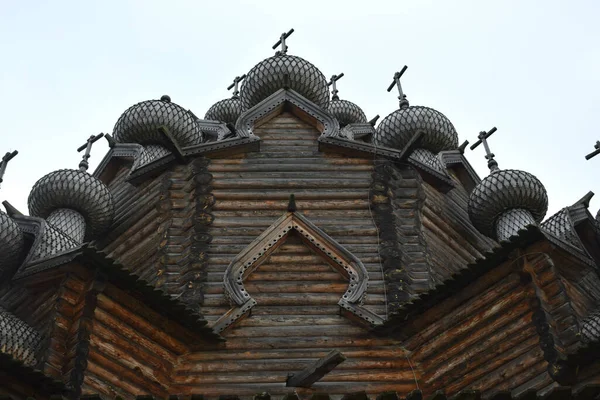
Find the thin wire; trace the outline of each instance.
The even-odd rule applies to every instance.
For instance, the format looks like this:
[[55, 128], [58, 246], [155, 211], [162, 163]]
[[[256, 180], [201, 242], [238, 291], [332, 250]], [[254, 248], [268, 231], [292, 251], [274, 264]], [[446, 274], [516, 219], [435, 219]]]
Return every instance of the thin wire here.
[[[381, 260], [380, 243], [380, 232], [379, 227], [376, 222], [374, 218], [373, 213], [371, 206], [370, 189], [367, 192], [367, 201], [368, 207], [372, 222], [376, 228], [377, 236], [377, 248], [378, 260], [380, 267], [381, 277], [383, 284], [384, 293], [385, 309], [385, 319], [387, 319], [389, 315], [388, 310], [387, 285], [384, 273], [383, 265]], [[373, 171], [375, 174], [375, 164], [377, 160], [377, 146], [375, 142], [373, 142], [375, 149], [373, 156]]]

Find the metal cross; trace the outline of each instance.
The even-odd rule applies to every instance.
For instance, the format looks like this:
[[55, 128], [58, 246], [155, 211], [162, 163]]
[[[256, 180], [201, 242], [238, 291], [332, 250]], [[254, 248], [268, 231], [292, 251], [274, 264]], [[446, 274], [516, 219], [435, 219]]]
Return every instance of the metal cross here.
[[341, 75], [332, 75], [331, 79], [328, 83], [328, 86], [332, 86], [332, 99], [335, 100], [339, 100], [339, 98], [337, 95], [338, 91], [336, 87], [336, 82], [344, 76], [344, 73], [339, 74]]
[[5, 173], [8, 162], [18, 154], [18, 150], [16, 150], [12, 152], [7, 152], [3, 157], [1, 162], [0, 163], [0, 183], [4, 182], [3, 181], [3, 177]]
[[597, 141], [594, 147], [596, 150], [589, 154], [585, 156], [586, 160], [588, 160], [594, 157], [599, 154], [600, 154], [600, 141]]
[[282, 33], [279, 40], [272, 46], [272, 49], [276, 49], [280, 44], [282, 46], [281, 51], [276, 52], [276, 55], [283, 55], [287, 54], [287, 48], [288, 48], [285, 41], [294, 31], [293, 27], [291, 30], [286, 33]]
[[243, 74], [245, 75], [235, 77], [232, 84], [228, 86], [227, 90], [232, 90], [230, 89], [234, 88], [233, 95], [233, 97], [238, 97], [239, 92], [238, 87], [239, 82], [241, 82], [246, 76], [246, 74]]
[[397, 72], [394, 74], [393, 81], [390, 85], [387, 90], [389, 93], [396, 85], [399, 93], [398, 100], [399, 98], [399, 105], [401, 109], [405, 109], [410, 105], [402, 89], [400, 79], [408, 67], [405, 65], [400, 72]]
[[482, 143], [483, 143], [486, 154], [485, 158], [488, 160], [488, 168], [493, 172], [498, 169], [499, 171], [498, 164], [494, 158], [495, 156], [490, 150], [487, 140], [498, 128], [494, 127], [488, 132], [483, 131], [479, 133], [478, 138], [479, 140], [472, 145], [469, 149], [473, 150], [477, 147]]
[[80, 146], [76, 151], [80, 152], [85, 149], [85, 154], [84, 152], [83, 158], [79, 165], [79, 169], [84, 172], [88, 170], [89, 164], [87, 160], [90, 158], [90, 155], [92, 144], [104, 136], [104, 133], [101, 133], [95, 136], [94, 135], [90, 136], [84, 145]]

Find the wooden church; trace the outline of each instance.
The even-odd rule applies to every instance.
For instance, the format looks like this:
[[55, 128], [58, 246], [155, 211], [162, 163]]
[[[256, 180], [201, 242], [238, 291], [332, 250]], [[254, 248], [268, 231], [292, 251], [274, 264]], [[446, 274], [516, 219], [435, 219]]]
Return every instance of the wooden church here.
[[[93, 175], [87, 171], [92, 144], [104, 135], [92, 136], [79, 150], [85, 152], [79, 168], [52, 171], [35, 183], [28, 198], [28, 215], [5, 202], [0, 216], [0, 399], [113, 399], [117, 398], [341, 400], [454, 399], [595, 399], [600, 395], [600, 223], [588, 209], [591, 192], [545, 220], [548, 200], [543, 184], [529, 172], [499, 168], [487, 142], [496, 129], [481, 132], [472, 146], [487, 157], [490, 173], [481, 180], [465, 157], [467, 142], [459, 145], [457, 132], [448, 118], [432, 108], [410, 105], [401, 88], [402, 69], [389, 88], [399, 90], [399, 108], [380, 121], [370, 120], [356, 104], [340, 98], [336, 86], [343, 73], [328, 80], [315, 65], [288, 52], [286, 40], [292, 31], [280, 36], [277, 53], [234, 80], [232, 97], [215, 103], [202, 119], [166, 96], [133, 105], [121, 115], [108, 139], [110, 149]], [[14, 153], [4, 156], [0, 177], [4, 172]]]

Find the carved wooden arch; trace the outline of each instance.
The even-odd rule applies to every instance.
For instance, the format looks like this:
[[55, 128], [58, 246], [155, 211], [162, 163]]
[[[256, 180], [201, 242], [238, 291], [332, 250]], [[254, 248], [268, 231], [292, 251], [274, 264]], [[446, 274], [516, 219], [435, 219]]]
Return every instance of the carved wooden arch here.
[[213, 327], [214, 333], [220, 333], [240, 319], [246, 316], [257, 303], [247, 291], [244, 286], [243, 281], [271, 255], [285, 240], [291, 231], [296, 231], [305, 243], [325, 259], [336, 270], [349, 279], [348, 288], [338, 303], [347, 316], [351, 316], [372, 326], [377, 326], [383, 324], [383, 319], [362, 306], [362, 302], [366, 294], [368, 283], [368, 272], [360, 260], [298, 212], [286, 212], [272, 225], [239, 254], [234, 259], [227, 268], [224, 278], [225, 295], [229, 298], [232, 308], [217, 321]]
[[240, 137], [248, 137], [253, 136], [253, 128], [265, 122], [279, 114], [286, 103], [293, 105], [295, 113], [302, 119], [310, 123], [318, 129], [322, 136], [331, 137], [338, 137], [340, 131], [339, 122], [330, 114], [327, 111], [308, 100], [297, 92], [291, 89], [280, 89], [250, 109], [245, 111], [238, 119], [235, 126], [236, 133]]

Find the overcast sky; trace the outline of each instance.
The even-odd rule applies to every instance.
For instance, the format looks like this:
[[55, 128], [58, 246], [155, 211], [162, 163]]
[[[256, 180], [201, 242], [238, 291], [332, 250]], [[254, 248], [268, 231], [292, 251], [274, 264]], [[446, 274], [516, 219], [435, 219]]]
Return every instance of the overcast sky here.
[[[523, 169], [534, 174], [546, 185], [551, 203], [548, 216], [592, 190], [599, 193], [592, 201], [592, 214], [600, 207], [600, 156], [587, 162], [584, 157], [600, 137], [597, 124], [600, 101], [600, 2], [596, 1], [339, 1], [137, 1], [0, 1], [0, 108], [2, 116], [0, 153], [16, 149], [21, 153], [9, 164], [0, 195], [26, 213], [27, 196], [34, 182], [50, 171], [61, 168], [77, 168], [81, 155], [75, 151], [92, 133], [111, 132], [121, 113], [135, 103], [169, 94], [174, 101], [201, 117], [213, 103], [230, 95], [226, 88], [232, 80], [274, 53], [271, 48], [281, 32], [294, 28], [296, 32], [288, 39], [289, 53], [309, 60], [326, 75], [346, 73], [338, 85], [340, 96], [361, 106], [369, 119], [378, 113], [383, 118], [397, 108], [397, 94], [385, 92], [395, 71], [408, 64], [402, 85], [412, 105], [430, 106], [445, 114], [457, 128], [460, 143], [467, 138], [473, 144], [479, 131], [499, 127], [489, 142], [501, 168]], [[481, 176], [487, 175], [483, 147], [465, 154]], [[109, 148], [104, 140], [95, 145], [90, 162], [92, 171]]]

